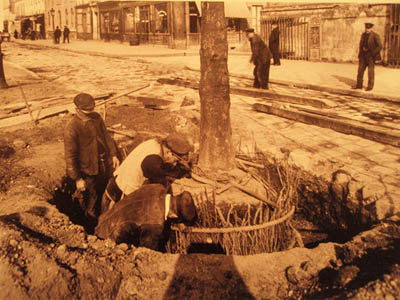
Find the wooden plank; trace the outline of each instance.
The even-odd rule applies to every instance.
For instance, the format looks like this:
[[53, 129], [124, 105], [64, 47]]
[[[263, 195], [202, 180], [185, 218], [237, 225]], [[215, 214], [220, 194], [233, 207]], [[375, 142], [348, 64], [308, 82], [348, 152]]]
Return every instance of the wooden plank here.
[[[47, 108], [41, 110], [40, 115], [41, 116], [38, 116], [37, 120], [43, 119], [48, 117], [60, 114], [60, 113], [73, 112], [75, 111], [75, 105], [72, 103], [64, 105], [54, 106]], [[0, 120], [0, 128], [2, 128], [21, 124], [27, 122], [29, 122], [31, 119], [29, 114], [24, 114], [22, 115], [13, 117], [5, 119]]]
[[259, 103], [255, 103], [252, 108], [257, 111], [274, 115], [303, 123], [331, 129], [338, 132], [357, 136], [377, 142], [391, 145], [396, 147], [400, 147], [400, 131], [379, 128], [375, 126], [361, 123], [353, 120], [349, 120], [337, 119], [299, 111], [295, 109], [285, 109]]

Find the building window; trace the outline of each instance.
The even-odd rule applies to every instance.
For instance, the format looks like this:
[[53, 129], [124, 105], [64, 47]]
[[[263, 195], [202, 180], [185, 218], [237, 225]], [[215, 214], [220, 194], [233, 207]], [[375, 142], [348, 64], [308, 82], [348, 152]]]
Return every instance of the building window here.
[[168, 31], [168, 18], [167, 7], [167, 3], [163, 3], [161, 4], [156, 4], [155, 7], [154, 15], [155, 31], [157, 33], [167, 33]]
[[75, 9], [71, 8], [71, 27], [75, 26], [74, 25], [74, 10]]
[[142, 33], [149, 33], [150, 31], [150, 6], [148, 5], [144, 5], [146, 6], [141, 6], [139, 9], [139, 17], [140, 21], [137, 25], [137, 32]]
[[314, 26], [310, 28], [310, 47], [313, 48], [319, 48], [320, 46], [320, 30], [319, 26]]
[[112, 12], [101, 13], [100, 17], [101, 27], [101, 33], [107, 34], [108, 33], [120, 33], [119, 23], [120, 13], [119, 11], [110, 11]]
[[62, 15], [60, 10], [58, 10], [59, 21], [58, 25], [59, 25], [60, 28], [62, 24]]
[[128, 8], [124, 10], [125, 26], [125, 32], [130, 33], [134, 33], [135, 31], [136, 10], [133, 6], [132, 8]]
[[69, 10], [65, 9], [65, 22], [67, 26], [69, 21], [68, 18], [68, 11]]

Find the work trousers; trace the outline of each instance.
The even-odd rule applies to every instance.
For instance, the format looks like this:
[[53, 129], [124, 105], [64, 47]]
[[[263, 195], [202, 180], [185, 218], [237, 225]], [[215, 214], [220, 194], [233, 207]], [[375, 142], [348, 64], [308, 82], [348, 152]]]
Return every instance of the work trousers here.
[[373, 88], [374, 84], [374, 68], [375, 64], [373, 56], [369, 53], [367, 53], [360, 56], [359, 61], [357, 79], [357, 87], [362, 89], [363, 85], [363, 79], [365, 70], [368, 66], [368, 88]]
[[99, 162], [99, 173], [96, 175], [82, 175], [86, 185], [85, 191], [81, 192], [76, 191], [74, 196], [78, 201], [81, 208], [84, 212], [87, 217], [92, 218], [97, 218], [100, 212], [100, 202], [105, 190], [112, 171], [111, 164], [106, 160], [101, 159]]
[[274, 49], [270, 49], [271, 52], [273, 57], [273, 63], [274, 65], [278, 65], [282, 64], [280, 62], [280, 55], [279, 50]]
[[265, 64], [256, 64], [253, 71], [254, 79], [253, 87], [256, 88], [268, 89], [269, 77], [270, 65], [270, 61], [269, 61]]

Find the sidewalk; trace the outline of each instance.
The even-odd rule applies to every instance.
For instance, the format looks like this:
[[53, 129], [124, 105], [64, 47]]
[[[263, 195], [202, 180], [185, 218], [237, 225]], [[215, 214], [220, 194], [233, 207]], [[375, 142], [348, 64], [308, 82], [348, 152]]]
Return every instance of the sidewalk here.
[[[400, 102], [400, 70], [381, 66], [375, 66], [375, 86], [373, 91], [367, 92], [363, 90], [352, 90], [351, 86], [355, 85], [358, 65], [349, 63], [337, 63], [315, 62], [299, 60], [289, 60], [281, 59], [282, 66], [271, 66], [270, 75], [270, 83], [288, 84], [330, 92], [335, 92], [370, 98], [384, 98], [393, 101]], [[74, 40], [69, 44], [54, 45], [52, 40], [39, 40], [35, 41], [25, 40], [16, 40], [15, 42], [34, 45], [87, 54], [114, 57], [142, 57], [147, 60], [158, 61], [160, 56], [164, 62], [182, 64], [191, 69], [200, 70], [199, 47], [191, 47], [187, 49], [171, 49], [161, 45], [147, 45], [131, 46], [126, 43], [95, 41], [86, 41]], [[228, 67], [230, 74], [253, 79], [253, 65], [249, 63], [250, 53], [229, 50]], [[367, 82], [367, 70], [364, 76], [364, 86]]]

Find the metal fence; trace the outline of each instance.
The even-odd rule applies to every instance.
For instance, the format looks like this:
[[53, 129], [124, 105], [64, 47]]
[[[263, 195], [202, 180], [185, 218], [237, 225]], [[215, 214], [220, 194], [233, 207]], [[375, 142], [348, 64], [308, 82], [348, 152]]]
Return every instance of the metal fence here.
[[388, 28], [388, 58], [387, 58], [389, 66], [400, 67], [400, 4], [391, 4], [389, 8], [390, 12], [390, 17]]
[[282, 17], [275, 19], [265, 19], [261, 21], [261, 33], [267, 43], [272, 30], [272, 22], [275, 21], [278, 23], [278, 27], [280, 32], [280, 43], [279, 47], [281, 56], [282, 58], [300, 60], [309, 60], [309, 47], [308, 28], [308, 24], [304, 17]]

